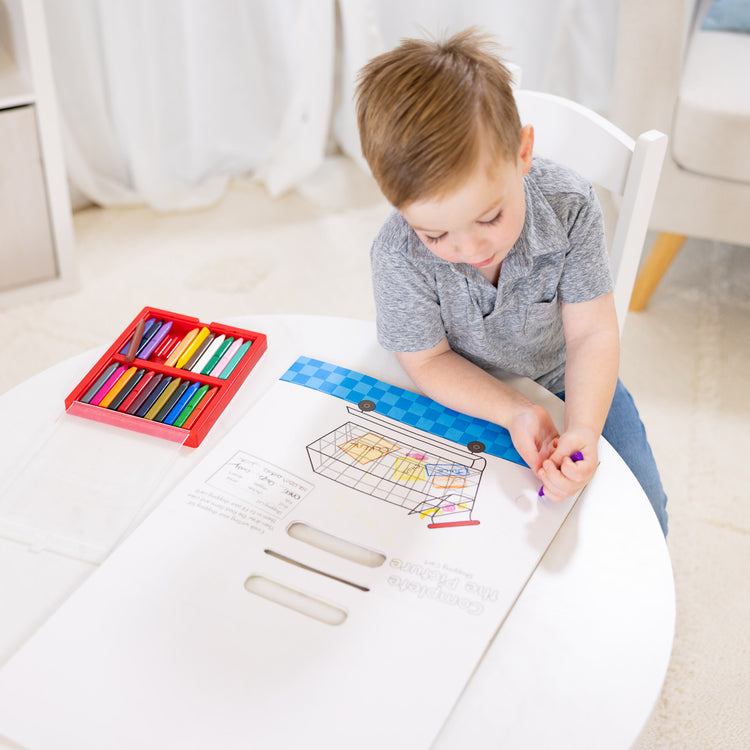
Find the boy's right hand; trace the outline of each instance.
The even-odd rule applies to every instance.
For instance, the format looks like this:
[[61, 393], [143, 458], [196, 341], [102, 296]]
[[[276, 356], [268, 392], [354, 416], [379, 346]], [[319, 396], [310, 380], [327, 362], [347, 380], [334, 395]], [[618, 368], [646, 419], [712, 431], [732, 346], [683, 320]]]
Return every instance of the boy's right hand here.
[[510, 423], [509, 430], [515, 448], [534, 473], [538, 473], [544, 461], [552, 455], [559, 439], [559, 434], [548, 412], [541, 405], [531, 403], [522, 408]]
[[535, 404], [517, 390], [493, 376], [451, 349], [446, 338], [429, 350], [413, 352], [397, 352], [396, 357], [408, 375], [425, 395], [454, 410], [504, 426], [509, 430], [515, 448], [534, 473], [538, 475], [544, 460], [548, 459], [554, 451], [559, 434], [549, 414], [542, 406]]

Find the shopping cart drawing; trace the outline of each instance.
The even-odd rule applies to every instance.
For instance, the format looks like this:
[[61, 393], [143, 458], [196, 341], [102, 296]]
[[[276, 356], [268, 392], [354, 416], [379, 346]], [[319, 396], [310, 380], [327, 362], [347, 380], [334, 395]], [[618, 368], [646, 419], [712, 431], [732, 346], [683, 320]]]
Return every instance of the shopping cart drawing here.
[[471, 517], [487, 459], [477, 455], [485, 446], [477, 440], [465, 447], [410, 429], [403, 424], [373, 412], [375, 405], [372, 401], [362, 400], [357, 407], [347, 407], [348, 420], [306, 446], [309, 459], [314, 472], [380, 500], [400, 506], [426, 520], [430, 529], [474, 525], [480, 524]]

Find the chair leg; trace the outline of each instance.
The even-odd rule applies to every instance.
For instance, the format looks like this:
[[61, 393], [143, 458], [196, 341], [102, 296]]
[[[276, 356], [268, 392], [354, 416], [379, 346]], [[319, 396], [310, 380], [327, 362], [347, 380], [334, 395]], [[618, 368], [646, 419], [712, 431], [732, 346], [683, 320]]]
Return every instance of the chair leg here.
[[678, 253], [687, 238], [687, 236], [669, 233], [660, 233], [653, 246], [646, 261], [637, 276], [634, 286], [629, 307], [630, 311], [640, 311], [644, 309], [667, 269]]

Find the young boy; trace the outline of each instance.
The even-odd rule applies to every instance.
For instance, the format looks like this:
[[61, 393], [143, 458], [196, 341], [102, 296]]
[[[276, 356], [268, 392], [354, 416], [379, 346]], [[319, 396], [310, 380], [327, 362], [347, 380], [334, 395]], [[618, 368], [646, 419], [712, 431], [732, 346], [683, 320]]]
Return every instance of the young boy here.
[[[567, 498], [589, 482], [598, 464], [597, 443], [602, 433], [628, 464], [647, 494], [666, 536], [666, 499], [644, 430], [630, 396], [618, 379], [619, 340], [601, 212], [591, 185], [570, 170], [533, 155], [533, 126], [521, 127], [507, 70], [495, 55], [492, 43], [472, 29], [441, 42], [405, 40], [396, 48], [371, 60], [361, 71], [357, 91], [357, 114], [363, 153], [384, 195], [395, 208], [374, 241], [371, 254], [379, 342], [393, 352], [422, 393], [451, 408], [507, 427], [516, 448], [542, 482], [545, 496], [555, 501]], [[565, 427], [560, 436], [547, 412], [493, 375], [502, 371], [529, 377], [566, 399]]]

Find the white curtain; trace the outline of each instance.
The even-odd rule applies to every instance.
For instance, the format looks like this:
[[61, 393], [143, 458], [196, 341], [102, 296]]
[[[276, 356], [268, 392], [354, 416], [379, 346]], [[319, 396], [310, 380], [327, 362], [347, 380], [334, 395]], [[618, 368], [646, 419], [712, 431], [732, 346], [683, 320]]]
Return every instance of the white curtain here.
[[161, 211], [192, 209], [217, 201], [231, 176], [252, 174], [264, 182], [272, 196], [296, 187], [319, 168], [328, 153], [337, 148], [361, 163], [352, 99], [356, 72], [370, 57], [396, 44], [401, 37], [423, 35], [442, 36], [473, 24], [485, 28], [506, 48], [506, 58], [522, 67], [523, 86], [561, 93], [606, 112], [612, 75], [616, 0], [330, 0], [44, 0], [70, 183], [75, 195], [103, 206], [144, 202]]

